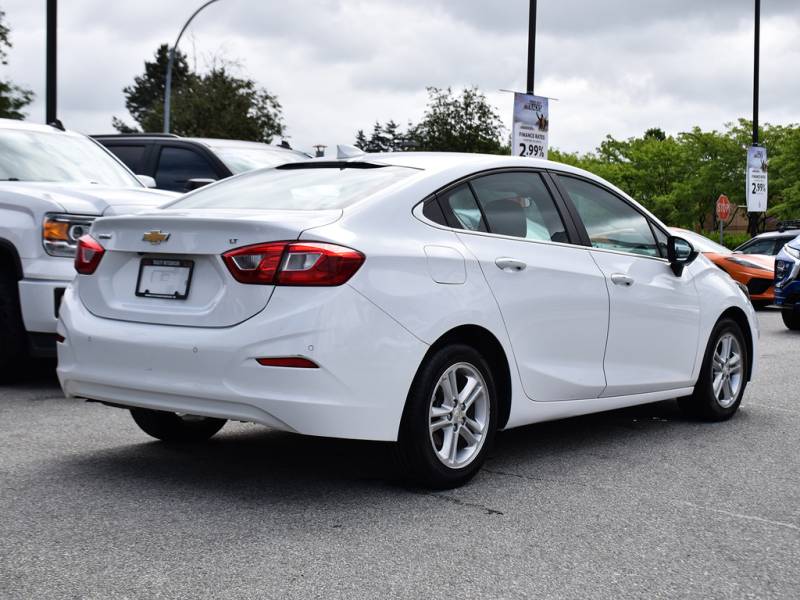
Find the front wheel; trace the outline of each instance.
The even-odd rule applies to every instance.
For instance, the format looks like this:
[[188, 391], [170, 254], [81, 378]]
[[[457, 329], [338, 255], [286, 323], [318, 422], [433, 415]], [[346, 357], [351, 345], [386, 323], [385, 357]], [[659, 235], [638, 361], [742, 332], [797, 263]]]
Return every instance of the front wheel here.
[[170, 412], [138, 408], [131, 408], [130, 412], [135, 422], [144, 432], [153, 437], [166, 442], [198, 442], [207, 440], [219, 431], [227, 423], [225, 419], [187, 415]]
[[715, 327], [711, 334], [699, 377], [692, 395], [678, 399], [679, 406], [687, 415], [709, 421], [720, 421], [728, 419], [738, 410], [747, 383], [748, 371], [748, 348], [741, 327], [734, 320], [722, 319]]
[[784, 323], [788, 329], [793, 330], [800, 330], [800, 310], [788, 309], [782, 309], [782, 316]]
[[428, 357], [415, 378], [408, 396], [396, 448], [398, 461], [404, 477], [423, 486], [438, 489], [448, 489], [463, 485], [475, 475], [483, 463], [494, 437], [497, 420], [497, 396], [491, 370], [483, 357], [473, 348], [465, 345], [455, 344], [443, 348]]

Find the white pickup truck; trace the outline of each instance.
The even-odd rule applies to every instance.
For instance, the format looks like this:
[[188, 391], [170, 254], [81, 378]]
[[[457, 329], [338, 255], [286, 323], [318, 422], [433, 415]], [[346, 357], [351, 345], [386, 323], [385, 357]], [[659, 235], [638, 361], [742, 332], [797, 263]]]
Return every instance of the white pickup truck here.
[[112, 154], [88, 137], [49, 126], [0, 119], [0, 380], [11, 379], [30, 356], [55, 356], [56, 324], [61, 296], [75, 274], [73, 264], [77, 239], [88, 231], [94, 218], [104, 215], [132, 213], [159, 206], [178, 195], [150, 189], [144, 184], [155, 185], [150, 178], [137, 177]]

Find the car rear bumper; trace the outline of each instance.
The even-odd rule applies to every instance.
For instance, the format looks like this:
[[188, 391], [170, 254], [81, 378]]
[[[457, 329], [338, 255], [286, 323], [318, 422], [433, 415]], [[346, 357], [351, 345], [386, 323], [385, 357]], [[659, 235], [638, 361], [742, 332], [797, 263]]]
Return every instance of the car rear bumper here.
[[[64, 297], [59, 331], [66, 339], [58, 345], [58, 375], [66, 395], [111, 403], [259, 423], [287, 431], [320, 436], [395, 441], [409, 386], [428, 347], [348, 285], [335, 288], [278, 288], [265, 311], [232, 328], [204, 328], [157, 325], [118, 321], [92, 316], [80, 301], [74, 286]], [[320, 366], [315, 369], [260, 366], [256, 357], [305, 356]]]

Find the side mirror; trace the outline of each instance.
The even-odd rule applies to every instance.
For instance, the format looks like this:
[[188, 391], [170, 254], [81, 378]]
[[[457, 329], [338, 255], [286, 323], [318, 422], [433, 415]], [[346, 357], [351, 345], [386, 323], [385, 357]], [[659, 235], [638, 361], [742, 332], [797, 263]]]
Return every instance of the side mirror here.
[[688, 241], [682, 238], [674, 236], [670, 236], [667, 243], [667, 249], [668, 259], [672, 269], [676, 276], [680, 277], [685, 267], [693, 262], [697, 258], [698, 253]]
[[215, 182], [217, 179], [209, 178], [194, 178], [187, 180], [184, 191], [188, 192], [205, 186]]
[[136, 175], [137, 178], [145, 187], [153, 189], [153, 188], [157, 188], [157, 184], [154, 178], [150, 176], [144, 175]]

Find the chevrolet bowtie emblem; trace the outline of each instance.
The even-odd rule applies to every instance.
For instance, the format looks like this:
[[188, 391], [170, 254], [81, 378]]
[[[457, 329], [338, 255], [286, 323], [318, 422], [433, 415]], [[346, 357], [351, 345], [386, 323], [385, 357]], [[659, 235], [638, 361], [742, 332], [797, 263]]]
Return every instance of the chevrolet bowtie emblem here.
[[159, 230], [153, 230], [148, 232], [144, 233], [142, 240], [150, 243], [154, 245], [159, 244], [168, 240], [170, 236], [170, 233], [166, 233]]

